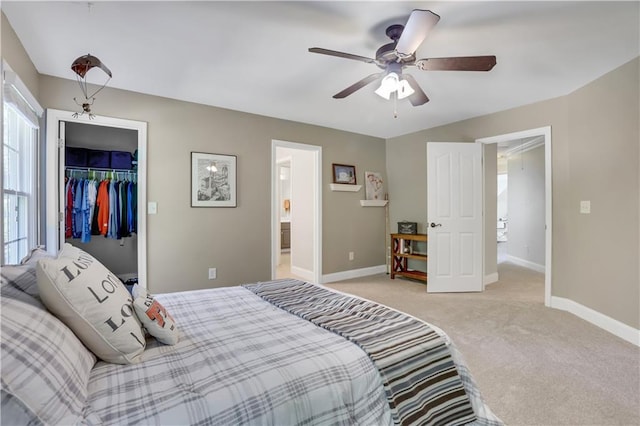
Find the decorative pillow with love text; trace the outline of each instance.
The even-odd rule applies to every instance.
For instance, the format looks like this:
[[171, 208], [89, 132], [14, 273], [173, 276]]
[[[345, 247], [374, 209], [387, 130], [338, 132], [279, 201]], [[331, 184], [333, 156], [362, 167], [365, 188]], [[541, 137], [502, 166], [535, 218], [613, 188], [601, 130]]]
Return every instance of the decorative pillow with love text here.
[[159, 341], [168, 345], [175, 345], [178, 341], [178, 330], [174, 319], [158, 301], [151, 295], [147, 293], [145, 289], [136, 284], [131, 291], [134, 297], [134, 306], [135, 312], [141, 322], [148, 332]]
[[146, 343], [142, 326], [134, 311], [132, 297], [122, 282], [96, 259], [87, 253], [66, 243], [63, 250], [56, 259], [42, 259], [38, 261], [36, 272], [40, 298], [48, 309], [71, 329], [96, 356], [104, 361], [121, 364], [134, 363], [146, 347]]

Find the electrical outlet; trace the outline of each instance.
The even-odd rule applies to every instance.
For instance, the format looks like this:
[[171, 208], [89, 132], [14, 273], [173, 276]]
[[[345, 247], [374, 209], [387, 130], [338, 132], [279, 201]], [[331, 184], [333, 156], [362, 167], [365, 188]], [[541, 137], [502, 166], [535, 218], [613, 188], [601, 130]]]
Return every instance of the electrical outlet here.
[[349, 260], [352, 261], [354, 260], [354, 252], [349, 252]]
[[208, 273], [208, 277], [211, 281], [212, 280], [216, 279], [217, 273], [217, 269], [215, 268], [209, 268]]

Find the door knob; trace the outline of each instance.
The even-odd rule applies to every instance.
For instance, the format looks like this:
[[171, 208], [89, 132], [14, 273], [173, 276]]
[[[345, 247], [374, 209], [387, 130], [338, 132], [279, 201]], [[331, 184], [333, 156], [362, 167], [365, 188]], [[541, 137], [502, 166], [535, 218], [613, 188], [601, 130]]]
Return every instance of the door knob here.
[[437, 224], [433, 222], [432, 223], [431, 221], [430, 226], [433, 228], [438, 227], [443, 225], [441, 224]]

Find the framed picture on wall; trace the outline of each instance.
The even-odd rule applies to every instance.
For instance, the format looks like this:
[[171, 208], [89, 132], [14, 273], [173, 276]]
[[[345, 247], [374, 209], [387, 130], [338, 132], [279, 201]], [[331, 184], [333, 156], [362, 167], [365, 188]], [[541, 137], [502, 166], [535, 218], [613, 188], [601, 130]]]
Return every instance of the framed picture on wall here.
[[365, 192], [366, 200], [383, 200], [385, 196], [384, 191], [384, 184], [381, 173], [375, 172], [365, 171]]
[[355, 166], [350, 165], [336, 164], [332, 164], [333, 174], [333, 183], [340, 184], [349, 184], [356, 185], [356, 177]]
[[212, 154], [196, 152], [191, 152], [191, 207], [236, 207], [237, 191], [236, 174], [237, 176], [237, 157], [233, 155]]

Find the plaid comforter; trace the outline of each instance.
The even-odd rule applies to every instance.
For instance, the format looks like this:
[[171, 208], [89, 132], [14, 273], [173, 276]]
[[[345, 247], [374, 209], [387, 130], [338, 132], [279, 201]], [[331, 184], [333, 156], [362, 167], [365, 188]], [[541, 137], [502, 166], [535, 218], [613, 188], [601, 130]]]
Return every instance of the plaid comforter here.
[[475, 420], [475, 415], [444, 339], [427, 325], [409, 316], [376, 303], [341, 294], [304, 282], [292, 280], [282, 280], [273, 282], [252, 284], [244, 286], [269, 302], [291, 313], [342, 336], [364, 349], [380, 373], [395, 425], [444, 425], [467, 424]]
[[[393, 420], [380, 374], [368, 356], [361, 348], [342, 337], [274, 306], [241, 286], [217, 289], [165, 294], [156, 296], [177, 321], [181, 339], [176, 346], [165, 346], [151, 338], [139, 364], [121, 365], [98, 362], [92, 370], [88, 385], [88, 401], [84, 411], [84, 424], [235, 425], [392, 425]], [[464, 366], [458, 365], [462, 381], [477, 415], [476, 425], [492, 426], [502, 424], [482, 402], [476, 387]], [[452, 346], [454, 361], [459, 355]]]
[[176, 346], [164, 346], [151, 338], [139, 364], [121, 365], [98, 362], [90, 374], [88, 402], [84, 415], [86, 424], [233, 425], [314, 425], [319, 424], [376, 425], [392, 423], [379, 374], [361, 349], [341, 337], [276, 308], [242, 287], [156, 295], [158, 299], [177, 322], [181, 338]]

